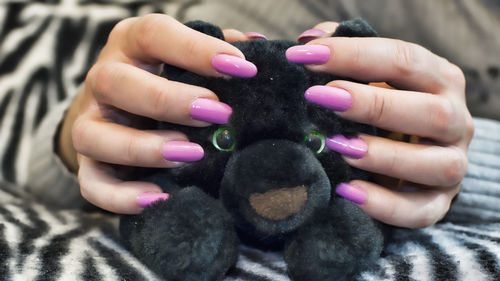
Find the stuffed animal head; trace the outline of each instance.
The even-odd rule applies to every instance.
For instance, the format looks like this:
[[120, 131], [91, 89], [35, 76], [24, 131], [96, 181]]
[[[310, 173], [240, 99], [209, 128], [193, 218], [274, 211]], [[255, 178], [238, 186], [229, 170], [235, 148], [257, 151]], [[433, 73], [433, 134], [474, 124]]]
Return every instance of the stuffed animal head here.
[[[204, 158], [175, 169], [146, 169], [139, 179], [154, 182], [172, 196], [166, 201], [158, 201], [145, 208], [141, 214], [121, 216], [120, 230], [125, 245], [143, 262], [167, 280], [221, 280], [236, 262], [238, 254], [238, 241], [268, 250], [281, 249], [291, 280], [354, 280], [356, 275], [375, 263], [382, 250], [383, 240], [378, 225], [354, 203], [339, 197], [332, 190], [341, 182], [366, 178], [367, 174], [348, 165], [338, 153], [329, 149], [325, 143], [329, 137], [340, 134], [350, 138], [360, 132], [375, 133], [372, 127], [341, 119], [331, 110], [308, 102], [303, 95], [307, 88], [343, 78], [310, 71], [302, 65], [289, 62], [285, 55], [286, 49], [299, 43], [288, 41], [270, 41], [258, 39], [233, 44], [243, 52], [247, 60], [257, 65], [258, 73], [252, 78], [223, 78], [205, 77], [171, 66], [165, 66], [164, 74], [168, 79], [208, 88], [218, 95], [220, 100], [233, 108], [228, 124], [197, 128], [159, 122], [155, 128], [181, 131], [193, 142], [200, 144], [204, 150]], [[375, 36], [373, 30], [363, 21], [355, 20], [340, 24], [333, 36]], [[191, 22], [188, 26], [223, 40], [220, 28], [201, 22]]]
[[[337, 196], [332, 191], [338, 183], [366, 177], [364, 173], [347, 165], [338, 153], [329, 149], [325, 144], [326, 138], [339, 134], [350, 137], [360, 132], [373, 133], [373, 128], [342, 119], [331, 110], [308, 102], [304, 97], [304, 93], [310, 86], [321, 85], [342, 78], [323, 73], [311, 72], [302, 65], [290, 62], [285, 58], [285, 50], [298, 43], [290, 41], [257, 39], [233, 44], [244, 53], [246, 59], [257, 66], [258, 73], [252, 78], [221, 78], [205, 77], [171, 66], [165, 66], [164, 74], [168, 79], [196, 85], [210, 89], [225, 103], [231, 106], [233, 111], [228, 124], [199, 128], [193, 128], [165, 123], [160, 124], [160, 129], [172, 129], [184, 132], [192, 142], [200, 144], [206, 153], [202, 160], [166, 172], [171, 180], [181, 187], [188, 186], [198, 186], [207, 193], [221, 200], [226, 209], [232, 214], [236, 226], [241, 232], [260, 237], [272, 237], [293, 231], [306, 222], [316, 210], [326, 207], [333, 196]], [[376, 36], [375, 32], [362, 21], [357, 20], [341, 24], [333, 36]], [[187, 24], [192, 28], [224, 40], [221, 29], [208, 23], [198, 21]]]

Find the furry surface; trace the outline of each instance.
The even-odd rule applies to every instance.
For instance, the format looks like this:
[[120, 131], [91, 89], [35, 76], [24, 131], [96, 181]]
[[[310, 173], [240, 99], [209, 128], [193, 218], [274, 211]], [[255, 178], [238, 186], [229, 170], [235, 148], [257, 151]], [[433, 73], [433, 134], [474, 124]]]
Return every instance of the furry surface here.
[[[319, 144], [319, 149], [306, 139], [313, 133], [325, 138], [340, 134], [350, 136], [360, 132], [371, 133], [371, 127], [342, 119], [331, 110], [309, 103], [303, 93], [312, 86], [325, 84], [340, 77], [310, 71], [302, 65], [289, 62], [285, 56], [285, 50], [299, 43], [289, 41], [253, 40], [232, 43], [244, 53], [246, 59], [257, 66], [258, 73], [252, 78], [221, 78], [205, 77], [170, 66], [165, 67], [163, 75], [169, 79], [210, 89], [218, 95], [219, 100], [231, 106], [233, 111], [228, 124], [210, 126], [206, 128], [191, 128], [165, 123], [158, 123], [158, 128], [178, 130], [185, 133], [190, 140], [201, 145], [205, 151], [203, 159], [174, 169], [155, 169], [152, 176], [161, 175], [168, 181], [155, 181], [168, 192], [172, 182], [182, 189], [173, 192], [173, 198], [186, 196], [185, 190], [201, 190], [191, 194], [188, 200], [176, 200], [150, 206], [141, 214], [125, 217], [120, 229], [132, 252], [167, 280], [216, 280], [223, 276], [234, 263], [238, 241], [267, 250], [283, 250], [288, 264], [288, 273], [293, 280], [350, 280], [373, 264], [381, 253], [383, 240], [379, 227], [352, 202], [342, 199], [332, 191], [339, 183], [357, 179], [367, 179], [367, 174], [350, 167], [339, 154]], [[375, 32], [363, 21], [358, 19], [341, 23], [334, 36], [376, 36]], [[186, 24], [191, 28], [222, 39], [222, 30], [208, 23], [196, 21]], [[226, 149], [219, 148], [217, 136], [218, 132], [224, 132]], [[302, 197], [291, 194], [302, 188]], [[220, 199], [222, 206], [216, 206], [215, 199]], [[259, 204], [255, 204], [255, 198], [259, 198]]]
[[135, 235], [135, 237], [126, 237], [125, 241], [132, 242], [128, 246], [137, 255], [143, 258], [142, 261], [168, 280], [177, 281], [222, 280], [227, 269], [237, 261], [236, 236], [232, 228], [230, 215], [222, 208], [221, 204], [198, 189], [193, 187], [189, 187], [174, 193], [168, 202], [158, 202], [151, 207], [145, 209], [140, 221], [133, 216], [128, 216], [121, 220], [120, 228], [129, 230], [120, 232]]

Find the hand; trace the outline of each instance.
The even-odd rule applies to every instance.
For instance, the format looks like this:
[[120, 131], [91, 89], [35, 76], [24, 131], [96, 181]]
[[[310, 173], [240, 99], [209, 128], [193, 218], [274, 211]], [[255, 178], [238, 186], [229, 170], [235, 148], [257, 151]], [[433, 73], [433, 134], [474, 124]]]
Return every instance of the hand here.
[[334, 136], [327, 141], [330, 148], [342, 153], [344, 158], [351, 166], [375, 173], [402, 180], [398, 186], [356, 180], [336, 186], [337, 193], [359, 204], [362, 209], [372, 217], [389, 224], [410, 228], [430, 226], [440, 220], [448, 211], [452, 200], [459, 191], [461, 182], [467, 170], [467, 150], [474, 131], [473, 121], [465, 102], [465, 82], [463, 73], [457, 66], [418, 45], [394, 39], [378, 38], [354, 38], [330, 37], [338, 24], [328, 22], [318, 25], [314, 31], [300, 35], [299, 40], [308, 41], [305, 47], [316, 54], [315, 61], [309, 61], [307, 67], [314, 71], [325, 72], [366, 82], [386, 82], [387, 84], [363, 84], [339, 80], [306, 91], [306, 97], [311, 101], [333, 109], [343, 118], [376, 126], [385, 130], [418, 136], [420, 141], [416, 143], [408, 143], [377, 136], [360, 135], [359, 138], [347, 139], [342, 136]]
[[[207, 126], [212, 123], [226, 123], [231, 113], [231, 107], [218, 101], [216, 94], [207, 89], [168, 80], [158, 76], [163, 62], [206, 76], [229, 75], [247, 77], [255, 74], [255, 66], [244, 59], [244, 55], [236, 48], [228, 43], [189, 28], [166, 15], [153, 14], [137, 18], [124, 19], [114, 27], [95, 64], [88, 73], [84, 88], [71, 105], [62, 126], [57, 150], [65, 164], [78, 174], [82, 196], [92, 203], [111, 212], [122, 213], [138, 213], [145, 206], [156, 200], [168, 198], [168, 194], [163, 193], [160, 187], [152, 183], [121, 181], [110, 164], [133, 166], [169, 168], [180, 166], [182, 162], [197, 161], [203, 157], [203, 149], [198, 145], [187, 140], [186, 136], [178, 132], [142, 130], [133, 125], [147, 118], [191, 126]], [[226, 35], [229, 40], [246, 40], [252, 37], [235, 30], [227, 30]]]

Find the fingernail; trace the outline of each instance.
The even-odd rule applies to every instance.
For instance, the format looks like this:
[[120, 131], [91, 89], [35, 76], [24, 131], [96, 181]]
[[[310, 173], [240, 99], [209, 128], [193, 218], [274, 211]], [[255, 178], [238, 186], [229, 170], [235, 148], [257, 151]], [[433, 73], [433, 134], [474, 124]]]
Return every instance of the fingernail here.
[[204, 154], [203, 148], [198, 144], [190, 142], [184, 141], [169, 141], [164, 145], [163, 150], [163, 156], [166, 160], [170, 161], [179, 162], [192, 162], [197, 161], [203, 158]]
[[330, 56], [330, 51], [329, 47], [322, 45], [297, 45], [299, 46], [294, 46], [287, 49], [286, 54], [287, 59], [292, 62], [296, 63], [309, 64], [321, 64], [325, 63], [329, 60]]
[[323, 35], [326, 34], [326, 31], [318, 29], [309, 29], [300, 34], [297, 40], [298, 42], [302, 43], [306, 43]]
[[254, 77], [257, 73], [257, 67], [252, 63], [238, 57], [224, 54], [220, 54], [213, 57], [212, 62], [212, 66], [219, 72], [233, 76], [245, 78]]
[[204, 121], [217, 124], [227, 124], [232, 113], [232, 108], [228, 105], [224, 103], [217, 101], [205, 98], [197, 98], [191, 105], [190, 114], [193, 119]]
[[336, 188], [336, 193], [341, 196], [357, 204], [362, 205], [366, 202], [367, 198], [367, 196], [366, 191], [359, 187], [346, 183], [340, 183]]
[[359, 138], [355, 138], [349, 139], [344, 136], [339, 134], [332, 137], [326, 139], [326, 146], [332, 150], [347, 156], [359, 159], [365, 156], [367, 152], [368, 147], [366, 142]]
[[169, 194], [165, 193], [150, 193], [146, 192], [139, 195], [136, 199], [137, 204], [141, 207], [144, 208], [151, 205], [152, 204], [161, 200], [167, 200], [170, 196]]
[[351, 94], [346, 90], [334, 87], [317, 85], [319, 86], [313, 86], [307, 89], [304, 95], [307, 100], [325, 107], [338, 111], [344, 111], [350, 108], [353, 102]]
[[251, 40], [259, 39], [268, 40], [268, 38], [264, 35], [260, 33], [254, 32], [245, 32], [244, 35], [245, 35]]

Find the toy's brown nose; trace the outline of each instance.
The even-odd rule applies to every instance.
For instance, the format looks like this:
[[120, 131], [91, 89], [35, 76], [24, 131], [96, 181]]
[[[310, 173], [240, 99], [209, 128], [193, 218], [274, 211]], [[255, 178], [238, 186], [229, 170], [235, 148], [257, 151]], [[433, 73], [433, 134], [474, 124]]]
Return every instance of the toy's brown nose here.
[[251, 206], [256, 212], [256, 213], [265, 218], [272, 220], [283, 220], [300, 211], [307, 201], [307, 187], [302, 185], [296, 187], [275, 189], [262, 193], [254, 193], [250, 195], [249, 200]]

